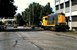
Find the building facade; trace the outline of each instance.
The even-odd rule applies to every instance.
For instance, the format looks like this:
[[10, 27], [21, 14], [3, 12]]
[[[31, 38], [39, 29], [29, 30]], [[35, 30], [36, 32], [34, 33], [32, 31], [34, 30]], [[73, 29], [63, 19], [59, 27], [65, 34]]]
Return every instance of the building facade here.
[[[70, 18], [70, 14], [71, 14], [71, 20], [72, 22], [71, 23], [72, 28], [77, 28], [77, 0], [55, 0], [55, 11], [56, 13], [64, 12], [66, 16], [66, 17], [69, 17]], [[72, 2], [70, 3], [70, 1]], [[72, 11], [70, 12], [70, 10]], [[70, 4], [72, 4], [70, 5]], [[71, 9], [70, 9], [71, 8]], [[70, 24], [69, 25], [70, 25]]]

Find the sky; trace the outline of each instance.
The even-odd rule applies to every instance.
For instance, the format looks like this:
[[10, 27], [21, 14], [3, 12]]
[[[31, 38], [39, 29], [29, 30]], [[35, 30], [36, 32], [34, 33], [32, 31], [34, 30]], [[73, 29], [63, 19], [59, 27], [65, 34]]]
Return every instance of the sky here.
[[18, 8], [19, 9], [15, 12], [19, 13], [23, 12], [29, 5], [30, 3], [35, 2], [36, 2], [44, 6], [45, 6], [49, 1], [51, 6], [54, 10], [54, 0], [13, 0], [15, 1], [14, 6], [15, 4]]

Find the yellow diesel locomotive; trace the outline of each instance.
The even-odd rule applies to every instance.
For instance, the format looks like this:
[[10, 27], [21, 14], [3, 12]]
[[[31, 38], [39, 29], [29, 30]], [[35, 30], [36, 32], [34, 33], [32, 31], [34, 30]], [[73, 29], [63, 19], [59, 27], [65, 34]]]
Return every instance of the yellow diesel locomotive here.
[[46, 30], [58, 30], [56, 31], [65, 30], [69, 30], [69, 27], [66, 21], [66, 18], [64, 13], [53, 13], [55, 14], [51, 14], [47, 16], [45, 16], [43, 17], [41, 23], [41, 27]]

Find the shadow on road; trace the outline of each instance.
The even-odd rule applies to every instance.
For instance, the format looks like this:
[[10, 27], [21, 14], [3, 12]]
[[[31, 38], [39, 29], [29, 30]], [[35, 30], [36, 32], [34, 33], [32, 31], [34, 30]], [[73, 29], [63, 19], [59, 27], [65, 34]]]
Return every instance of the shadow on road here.
[[24, 32], [35, 31], [43, 31], [45, 30], [35, 29], [9, 29], [5, 30], [0, 30], [0, 32]]
[[[32, 32], [32, 31], [52, 31], [52, 30], [43, 30], [43, 29], [7, 29], [7, 30], [0, 30], [0, 32], [30, 32], [30, 31]], [[70, 31], [53, 31], [53, 32], [65, 32], [66, 33], [66, 32], [70, 32]], [[72, 31], [71, 32], [72, 32]]]

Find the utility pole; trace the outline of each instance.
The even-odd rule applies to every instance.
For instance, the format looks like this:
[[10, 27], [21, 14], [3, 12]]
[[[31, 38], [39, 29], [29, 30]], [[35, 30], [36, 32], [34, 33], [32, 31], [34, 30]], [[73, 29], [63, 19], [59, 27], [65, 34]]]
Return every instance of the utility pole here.
[[64, 1], [64, 14], [65, 12], [65, 6], [66, 8], [65, 4], [65, 0]]
[[33, 22], [33, 26], [34, 24], [34, 5], [32, 5], [32, 10]]
[[70, 30], [72, 30], [72, 16], [71, 18], [72, 14], [71, 10], [72, 12], [71, 8], [72, 4], [71, 0], [69, 0], [69, 2], [70, 8], [69, 6], [70, 10], [70, 23], [69, 21], [70, 26]]
[[61, 12], [60, 7], [60, 0], [59, 1], [59, 12]]
[[[30, 15], [29, 16], [29, 27], [31, 25], [30, 22]], [[30, 11], [29, 13], [30, 14]]]
[[55, 13], [56, 11], [56, 0], [54, 1], [55, 9]]

